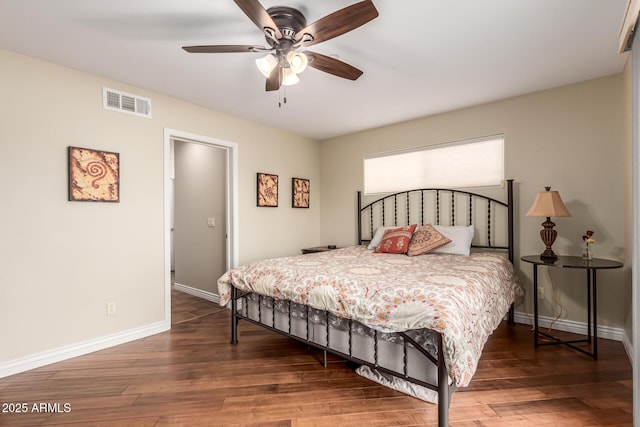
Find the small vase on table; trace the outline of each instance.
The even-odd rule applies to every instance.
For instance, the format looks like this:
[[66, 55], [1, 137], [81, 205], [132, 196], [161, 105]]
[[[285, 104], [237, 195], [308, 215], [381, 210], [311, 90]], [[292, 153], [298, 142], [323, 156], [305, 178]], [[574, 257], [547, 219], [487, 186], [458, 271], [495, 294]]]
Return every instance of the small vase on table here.
[[592, 260], [593, 258], [592, 245], [596, 242], [593, 238], [593, 236], [594, 232], [590, 230], [587, 230], [585, 234], [582, 237], [582, 238], [585, 244], [585, 246], [582, 253], [582, 258], [585, 260]]

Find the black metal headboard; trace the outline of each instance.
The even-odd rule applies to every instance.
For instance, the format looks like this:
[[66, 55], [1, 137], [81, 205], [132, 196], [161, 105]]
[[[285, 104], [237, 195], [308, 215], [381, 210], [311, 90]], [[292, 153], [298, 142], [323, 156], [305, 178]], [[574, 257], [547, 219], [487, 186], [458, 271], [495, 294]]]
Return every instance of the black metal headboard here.
[[513, 180], [507, 180], [507, 203], [484, 195], [458, 190], [431, 188], [410, 190], [387, 195], [362, 207], [362, 193], [358, 190], [358, 244], [371, 240], [378, 226], [402, 226], [416, 223], [422, 225], [430, 223], [440, 225], [474, 225], [475, 234], [471, 247], [507, 251], [510, 262], [514, 262], [514, 226], [513, 215], [514, 211]]

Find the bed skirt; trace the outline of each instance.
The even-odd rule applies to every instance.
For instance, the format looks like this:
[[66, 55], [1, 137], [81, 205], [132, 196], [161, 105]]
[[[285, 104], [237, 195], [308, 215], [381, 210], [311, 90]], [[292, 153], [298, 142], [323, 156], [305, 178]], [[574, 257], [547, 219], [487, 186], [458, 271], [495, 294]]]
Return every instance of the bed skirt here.
[[[440, 355], [442, 340], [439, 333], [425, 329], [402, 332], [384, 332], [375, 330], [355, 321], [338, 317], [330, 313], [286, 300], [279, 300], [253, 293], [241, 293], [236, 290], [235, 319], [242, 319], [287, 336], [360, 365], [356, 373], [385, 386], [428, 402], [438, 403], [438, 395], [446, 395], [445, 404], [447, 409], [451, 394], [455, 388], [447, 374], [443, 359]], [[439, 387], [439, 377], [444, 379], [444, 387]]]

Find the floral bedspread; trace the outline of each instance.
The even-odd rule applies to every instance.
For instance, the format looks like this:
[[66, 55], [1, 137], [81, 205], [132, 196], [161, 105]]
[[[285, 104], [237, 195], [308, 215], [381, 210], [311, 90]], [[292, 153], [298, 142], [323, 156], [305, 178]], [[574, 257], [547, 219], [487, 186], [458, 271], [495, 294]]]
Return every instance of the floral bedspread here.
[[374, 253], [362, 245], [325, 252], [258, 261], [229, 270], [217, 281], [222, 306], [230, 301], [231, 286], [279, 299], [285, 299], [356, 320], [372, 328], [387, 332], [426, 328], [435, 330], [443, 334], [444, 354], [449, 374], [458, 387], [467, 387], [475, 371], [485, 342], [506, 314], [512, 302], [523, 293], [509, 261], [497, 255], [480, 253], [469, 256], [434, 254], [411, 257], [405, 255]]

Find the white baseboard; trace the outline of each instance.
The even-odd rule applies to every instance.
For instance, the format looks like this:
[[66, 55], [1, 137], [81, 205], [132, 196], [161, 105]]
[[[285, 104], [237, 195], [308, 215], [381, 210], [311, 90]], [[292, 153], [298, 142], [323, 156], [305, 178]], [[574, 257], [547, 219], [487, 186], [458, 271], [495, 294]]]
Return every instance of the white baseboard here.
[[[554, 322], [554, 318], [546, 316], [538, 316], [539, 327], [548, 328], [553, 325], [552, 329], [578, 334], [587, 335], [587, 323], [563, 319], [559, 319]], [[623, 329], [600, 325], [597, 328], [598, 337], [618, 341], [625, 341], [625, 334]], [[534, 326], [533, 325], [533, 316], [523, 312], [515, 312], [515, 322]]]
[[169, 330], [171, 326], [169, 322], [161, 321], [133, 329], [90, 340], [25, 357], [8, 361], [0, 364], [0, 378], [16, 374], [47, 365], [90, 353], [107, 348], [160, 333]]
[[220, 299], [219, 295], [206, 291], [177, 283], [174, 282], [173, 288], [177, 290], [218, 304], [220, 303]]

